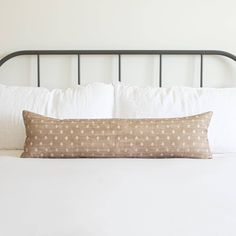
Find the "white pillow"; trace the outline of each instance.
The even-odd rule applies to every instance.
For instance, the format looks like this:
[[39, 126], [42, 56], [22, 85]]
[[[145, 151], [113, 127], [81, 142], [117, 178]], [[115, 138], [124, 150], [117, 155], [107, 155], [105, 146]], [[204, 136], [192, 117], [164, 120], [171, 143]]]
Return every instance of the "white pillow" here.
[[209, 111], [213, 111], [213, 115], [209, 130], [209, 141], [213, 153], [230, 152], [236, 152], [236, 88], [223, 88], [219, 89], [209, 88], [191, 88], [183, 87], [163, 88], [147, 87], [143, 88], [134, 86], [127, 86], [119, 84], [115, 89], [115, 118], [157, 118], [178, 117], [192, 115]]
[[77, 88], [61, 90], [63, 89], [56, 89], [51, 91], [45, 88], [21, 87], [15, 87], [0, 85], [0, 149], [22, 149], [23, 147], [25, 136], [25, 130], [22, 117], [22, 110], [29, 110], [40, 114], [58, 118], [113, 118], [114, 93], [114, 89], [112, 85], [97, 83], [86, 85], [87, 86], [78, 86]]
[[48, 111], [47, 115], [51, 117], [63, 119], [68, 118], [113, 118], [114, 102], [114, 88], [112, 84], [93, 83], [83, 86], [81, 85], [76, 88], [69, 88], [64, 90], [60, 89], [55, 89], [50, 92], [50, 98], [48, 106]]

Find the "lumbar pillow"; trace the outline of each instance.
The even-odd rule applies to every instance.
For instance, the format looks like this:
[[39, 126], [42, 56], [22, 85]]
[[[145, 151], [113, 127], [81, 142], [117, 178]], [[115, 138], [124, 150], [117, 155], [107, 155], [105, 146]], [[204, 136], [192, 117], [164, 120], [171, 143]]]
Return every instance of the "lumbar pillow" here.
[[25, 131], [22, 116], [22, 110], [30, 110], [37, 113], [53, 117], [62, 119], [70, 117], [71, 118], [112, 118], [113, 114], [114, 96], [114, 87], [110, 84], [95, 83], [78, 87], [74, 88], [49, 90], [45, 88], [23, 87], [19, 87], [0, 85], [0, 108], [1, 112], [0, 117], [0, 149], [23, 149], [25, 135]]
[[48, 158], [83, 157], [134, 157], [147, 158], [170, 157], [211, 158], [207, 135], [212, 112], [181, 118], [159, 119], [63, 119], [61, 120], [47, 117], [30, 112], [24, 110], [23, 114], [27, 137], [25, 141], [24, 151], [21, 157], [44, 157]]
[[115, 118], [166, 118], [188, 116], [209, 111], [213, 111], [214, 115], [212, 118], [209, 128], [209, 140], [211, 149], [213, 153], [236, 152], [236, 147], [235, 143], [236, 137], [236, 109], [234, 109], [236, 102], [236, 88], [198, 88], [178, 87], [166, 88], [130, 86], [119, 84], [115, 88]]

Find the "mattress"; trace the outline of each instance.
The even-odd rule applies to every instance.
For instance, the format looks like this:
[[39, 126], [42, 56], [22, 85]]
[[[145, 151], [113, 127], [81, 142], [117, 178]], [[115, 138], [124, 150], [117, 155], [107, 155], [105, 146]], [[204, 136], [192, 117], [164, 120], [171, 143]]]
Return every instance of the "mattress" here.
[[0, 236], [7, 236], [114, 236], [147, 235], [152, 236], [156, 235], [167, 236], [209, 236], [236, 235], [236, 190], [235, 186], [236, 174], [236, 154], [227, 154], [217, 155], [211, 160], [179, 159], [44, 159], [22, 159], [17, 157], [22, 151], [1, 151], [0, 155]]

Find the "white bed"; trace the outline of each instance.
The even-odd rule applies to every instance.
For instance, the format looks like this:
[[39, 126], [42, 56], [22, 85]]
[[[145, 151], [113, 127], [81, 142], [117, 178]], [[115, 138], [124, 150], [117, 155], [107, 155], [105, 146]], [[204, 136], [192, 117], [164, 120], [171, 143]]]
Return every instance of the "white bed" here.
[[236, 174], [236, 154], [229, 154], [215, 155], [213, 159], [209, 160], [181, 159], [46, 159], [26, 159], [18, 158], [21, 151], [1, 151], [0, 162], [0, 236], [72, 236], [77, 235], [84, 236], [153, 235], [170, 236], [174, 235], [189, 236], [209, 236], [236, 235], [236, 190], [235, 186]]
[[[236, 112], [235, 108], [236, 100], [236, 88], [224, 88], [220, 89], [175, 87], [167, 88], [130, 86], [121, 84], [111, 84], [95, 83], [73, 88], [48, 90], [50, 89], [0, 85], [0, 236], [236, 236], [236, 190], [234, 181], [236, 180]], [[213, 115], [209, 129], [208, 137], [212, 153], [226, 153], [214, 155], [212, 159], [43, 159], [19, 158], [22, 151], [11, 150], [5, 151], [3, 149], [23, 149], [26, 134], [22, 116], [22, 110], [26, 110], [47, 116], [61, 119], [102, 118], [169, 118], [193, 115], [213, 111]], [[104, 51], [109, 55], [118, 56], [118, 77], [121, 82], [121, 64], [121, 55], [144, 55], [161, 55], [200, 55], [200, 87], [203, 87], [203, 55], [218, 55], [225, 56], [236, 61], [236, 57], [226, 52], [214, 51]], [[37, 55], [37, 83], [40, 87], [40, 55], [67, 55], [68, 51], [23, 51], [13, 53], [0, 60], [0, 66], [12, 57], [22, 55]], [[162, 60], [159, 62], [159, 85], [162, 86]], [[86, 54], [103, 55], [103, 51], [82, 51]], [[80, 57], [78, 57], [78, 82], [80, 82]], [[79, 56], [79, 51], [70, 51], [69, 54]]]

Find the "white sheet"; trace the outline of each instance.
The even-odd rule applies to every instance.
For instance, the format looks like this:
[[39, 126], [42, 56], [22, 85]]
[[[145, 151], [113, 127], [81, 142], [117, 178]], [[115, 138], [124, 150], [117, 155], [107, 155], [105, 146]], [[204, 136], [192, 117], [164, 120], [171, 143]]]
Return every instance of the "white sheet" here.
[[124, 236], [155, 236], [236, 236], [236, 190], [235, 186], [236, 174], [236, 154], [219, 155], [210, 160], [178, 159], [67, 159], [60, 160], [42, 159], [22, 159], [14, 157], [15, 153], [7, 153], [0, 157], [0, 236]]

